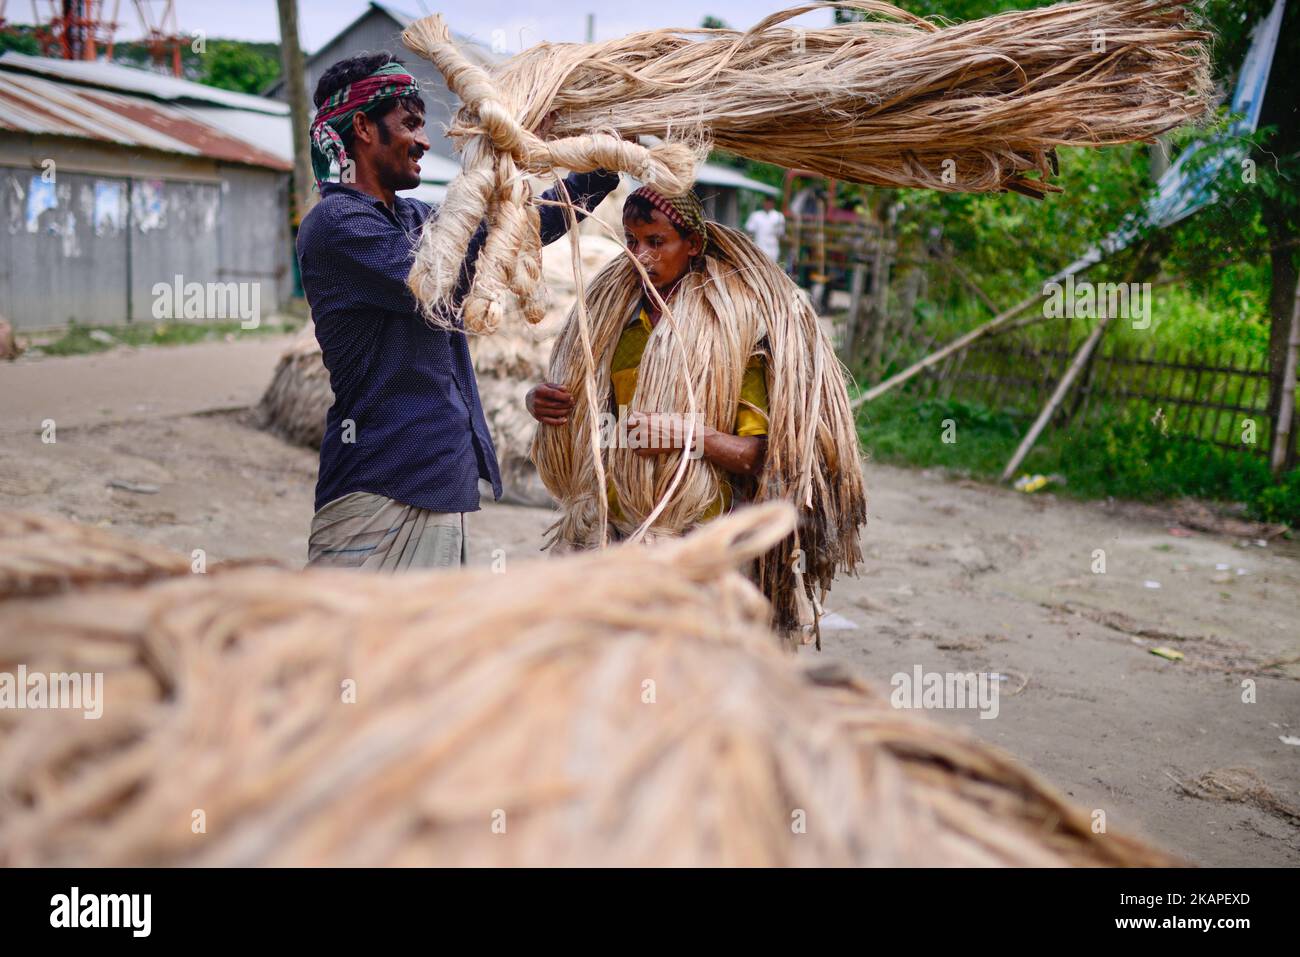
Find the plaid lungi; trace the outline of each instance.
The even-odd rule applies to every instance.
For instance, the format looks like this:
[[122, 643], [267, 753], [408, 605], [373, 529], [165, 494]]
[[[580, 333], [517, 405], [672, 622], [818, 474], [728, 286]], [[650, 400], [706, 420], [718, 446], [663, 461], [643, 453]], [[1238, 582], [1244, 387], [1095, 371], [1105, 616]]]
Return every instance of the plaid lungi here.
[[317, 511], [312, 521], [308, 545], [308, 567], [347, 567], [386, 571], [421, 568], [450, 567], [467, 564], [467, 533], [464, 513], [441, 513], [403, 504], [378, 494], [354, 492], [333, 500]]

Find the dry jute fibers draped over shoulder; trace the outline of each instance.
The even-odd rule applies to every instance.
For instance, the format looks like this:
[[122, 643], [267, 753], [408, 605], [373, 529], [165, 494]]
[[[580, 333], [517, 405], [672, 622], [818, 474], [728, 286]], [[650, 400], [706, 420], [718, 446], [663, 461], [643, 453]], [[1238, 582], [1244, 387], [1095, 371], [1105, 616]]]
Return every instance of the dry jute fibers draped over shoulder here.
[[[431, 321], [442, 322], [471, 235], [485, 215], [492, 229], [463, 311], [469, 332], [492, 332], [501, 320], [503, 299], [518, 295], [530, 321], [543, 312], [535, 212], [523, 173], [547, 175], [559, 168], [624, 170], [668, 196], [690, 187], [699, 150], [708, 144], [750, 158], [862, 183], [976, 192], [1012, 189], [1036, 195], [1055, 188], [1049, 183], [1056, 146], [1097, 146], [1144, 140], [1205, 115], [1211, 90], [1207, 33], [1196, 31], [1186, 0], [1081, 0], [943, 27], [883, 3], [806, 4], [773, 14], [747, 31], [692, 29], [654, 30], [594, 44], [537, 44], [487, 72], [461, 55], [438, 16], [414, 22], [403, 34], [406, 45], [435, 64], [464, 104], [449, 132], [462, 151], [464, 172], [451, 185], [439, 218], [424, 233], [409, 282]], [[811, 30], [786, 24], [792, 16], [830, 6], [863, 9], [876, 19]], [[531, 133], [552, 110], [557, 115], [548, 140]], [[659, 136], [665, 142], [649, 149], [622, 137]]]
[[[797, 505], [800, 520], [796, 532], [759, 559], [757, 581], [772, 604], [777, 628], [788, 634], [798, 626], [798, 590], [820, 603], [838, 571], [852, 571], [860, 557], [858, 537], [866, 518], [866, 497], [857, 440], [843, 369], [809, 302], [788, 276], [745, 235], [716, 223], [708, 224], [710, 244], [701, 268], [686, 273], [644, 348], [631, 409], [643, 412], [685, 412], [694, 405], [703, 425], [730, 433], [737, 414], [742, 378], [751, 356], [762, 355], [767, 367], [768, 421], [766, 460], [751, 499], [761, 502], [780, 498]], [[644, 526], [656, 537], [679, 536], [694, 526], [717, 499], [724, 475], [707, 460], [674, 454], [640, 457], [608, 429], [598, 451], [592, 448], [593, 418], [614, 408], [609, 369], [621, 333], [641, 299], [642, 279], [626, 256], [611, 262], [592, 282], [585, 299], [594, 377], [590, 375], [577, 302], [553, 349], [547, 380], [565, 386], [575, 399], [566, 427], [538, 426], [532, 453], [539, 475], [561, 508], [554, 541], [571, 549], [602, 545], [608, 520], [627, 538]], [[616, 490], [622, 516], [611, 520], [606, 510], [605, 475]]]
[[0, 513], [0, 673], [103, 673], [102, 717], [87, 721], [80, 710], [0, 710], [0, 866], [253, 866], [518, 865], [522, 866], [1151, 865], [1170, 858], [1111, 829], [1094, 834], [1091, 817], [1032, 772], [967, 732], [892, 708], [884, 694], [825, 663], [810, 670], [778, 651], [765, 627], [766, 604], [735, 568], [790, 532], [790, 507], [770, 505], [721, 520], [696, 536], [657, 549], [615, 548], [602, 554], [510, 563], [504, 575], [482, 569], [376, 577], [329, 570], [240, 569], [212, 575], [190, 575], [186, 557], [148, 554], [129, 542], [57, 519]]

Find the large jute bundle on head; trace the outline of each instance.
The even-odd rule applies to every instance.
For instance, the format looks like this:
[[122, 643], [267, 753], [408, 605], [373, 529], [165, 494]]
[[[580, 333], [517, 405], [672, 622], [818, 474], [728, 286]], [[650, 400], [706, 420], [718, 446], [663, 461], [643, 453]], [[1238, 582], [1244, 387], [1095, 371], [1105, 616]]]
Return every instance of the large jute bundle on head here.
[[[465, 326], [472, 332], [493, 332], [503, 315], [501, 302], [513, 294], [525, 299], [525, 315], [536, 318], [536, 239], [521, 171], [547, 175], [557, 168], [626, 170], [667, 196], [681, 194], [692, 182], [694, 156], [703, 142], [750, 158], [862, 183], [979, 192], [1013, 189], [1037, 196], [1048, 190], [1056, 146], [1095, 146], [1145, 140], [1205, 114], [1210, 92], [1208, 35], [1193, 28], [1186, 0], [1082, 0], [1036, 10], [1011, 12], [963, 24], [940, 26], [881, 2], [813, 3], [775, 13], [746, 31], [693, 29], [654, 30], [595, 44], [538, 43], [487, 73], [458, 52], [440, 17], [417, 20], [403, 34], [406, 45], [435, 64], [464, 104], [449, 132], [463, 150], [464, 173], [451, 184], [441, 216], [425, 233], [409, 281], [432, 321], [440, 321], [436, 306], [448, 304], [469, 239], [485, 215], [493, 229], [464, 309]], [[878, 18], [813, 30], [785, 24], [794, 15], [835, 6], [860, 9]], [[649, 134], [664, 140], [650, 150], [621, 139]], [[552, 110], [557, 115], [548, 140], [532, 133]]]
[[[146, 586], [99, 587], [45, 598], [0, 600], [0, 672], [103, 672], [102, 718], [87, 721], [80, 711], [0, 709], [0, 865], [162, 865], [1147, 865], [1171, 863], [1167, 856], [1114, 832], [1094, 834], [1089, 815], [1009, 757], [969, 735], [900, 710], [853, 676], [824, 667], [806, 670], [774, 647], [761, 597], [734, 569], [789, 532], [789, 507], [774, 506], [727, 519], [682, 542], [478, 571], [372, 576], [340, 571], [244, 570], [218, 576], [188, 575]], [[25, 537], [25, 562], [79, 564], [75, 528], [63, 528], [48, 541]], [[124, 584], [135, 580], [135, 548], [121, 541]], [[0, 553], [0, 575], [19, 557], [13, 549]]]
[[[858, 537], [866, 518], [866, 499], [857, 438], [842, 367], [809, 302], [789, 277], [745, 235], [716, 223], [708, 223], [710, 243], [701, 267], [685, 274], [644, 348], [631, 409], [642, 412], [699, 413], [698, 423], [728, 433], [734, 428], [745, 367], [753, 355], [764, 357], [767, 373], [767, 448], [763, 471], [749, 497], [759, 502], [781, 498], [798, 506], [800, 522], [795, 533], [759, 559], [756, 579], [774, 607], [778, 629], [790, 633], [798, 626], [798, 591], [802, 588], [817, 606], [839, 571], [853, 571], [860, 556]], [[570, 548], [598, 547], [605, 541], [607, 521], [625, 538], [647, 530], [657, 536], [678, 536], [694, 527], [717, 500], [722, 481], [737, 482], [704, 459], [675, 453], [641, 457], [610, 428], [593, 428], [593, 418], [616, 413], [610, 371], [619, 336], [639, 306], [644, 285], [636, 266], [624, 256], [610, 264], [593, 281], [584, 300], [576, 303], [553, 351], [547, 379], [568, 388], [576, 402], [566, 427], [539, 426], [532, 454], [540, 476], [562, 509], [553, 541]], [[615, 491], [622, 516], [608, 516], [605, 477]]]

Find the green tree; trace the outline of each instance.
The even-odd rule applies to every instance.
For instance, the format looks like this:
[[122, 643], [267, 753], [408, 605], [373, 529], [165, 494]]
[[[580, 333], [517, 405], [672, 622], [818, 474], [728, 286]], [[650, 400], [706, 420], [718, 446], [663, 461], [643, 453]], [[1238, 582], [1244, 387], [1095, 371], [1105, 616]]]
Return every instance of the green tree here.
[[238, 41], [214, 40], [208, 42], [202, 61], [201, 82], [214, 87], [257, 95], [280, 76], [280, 66], [278, 61]]
[[[1163, 265], [1167, 272], [1194, 276], [1193, 286], [1215, 299], [1224, 309], [1240, 307], [1244, 284], [1258, 289], [1269, 326], [1270, 417], [1275, 417], [1282, 393], [1287, 340], [1300, 266], [1300, 72], [1290, 67], [1300, 60], [1300, 2], [1292, 0], [1286, 8], [1256, 136], [1251, 138], [1249, 170], [1236, 163], [1229, 164], [1216, 186], [1221, 200], [1174, 227], [1147, 237], [1139, 247], [1104, 267], [1131, 279], [1135, 270], [1147, 273]], [[1046, 200], [1043, 212], [1021, 211], [1022, 200], [941, 195], [905, 197], [908, 202], [944, 224], [946, 233], [980, 257], [995, 276], [1011, 279], [1019, 253], [988, 248], [998, 228], [1020, 228], [1019, 250], [1053, 256], [1034, 237], [1072, 236], [1079, 253], [1115, 223], [1103, 207], [1112, 202], [1117, 213], [1135, 208], [1151, 185], [1140, 150], [1103, 151], [1100, 163], [1082, 154], [1062, 155], [1067, 190], [1086, 189], [1102, 203], [1086, 203], [1096, 215], [1076, 218], [1069, 208], [1074, 202], [1069, 193]], [[1214, 72], [1221, 89], [1232, 92], [1255, 26], [1273, 8], [1273, 0], [1204, 0], [1198, 7], [1203, 22], [1213, 33]], [[962, 22], [1012, 10], [1047, 6], [1050, 0], [895, 0], [901, 7], [918, 15]], [[1092, 172], [1082, 182], [1068, 183], [1070, 164], [1082, 164]], [[862, 12], [836, 10], [838, 23], [863, 17]], [[1043, 231], [1070, 224], [1071, 232]], [[1195, 137], [1184, 133], [1177, 140], [1184, 145]], [[1286, 465], [1294, 465], [1294, 446]]]
[[30, 32], [30, 28], [16, 24], [13, 28], [15, 32], [0, 32], [0, 53], [8, 51], [32, 55], [40, 55], [40, 44]]

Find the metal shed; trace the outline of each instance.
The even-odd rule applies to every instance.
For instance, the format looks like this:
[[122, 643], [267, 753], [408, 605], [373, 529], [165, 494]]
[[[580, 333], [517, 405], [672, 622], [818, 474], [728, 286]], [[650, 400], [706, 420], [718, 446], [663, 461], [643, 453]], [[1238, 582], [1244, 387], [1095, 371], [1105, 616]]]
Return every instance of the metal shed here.
[[288, 136], [288, 107], [277, 101], [223, 91], [114, 64], [73, 62], [7, 53], [0, 57], [0, 310], [18, 329], [156, 320], [157, 284], [182, 282], [255, 291], [262, 316], [278, 308], [292, 292], [292, 246], [288, 228], [288, 174], [291, 168], [276, 130]]

